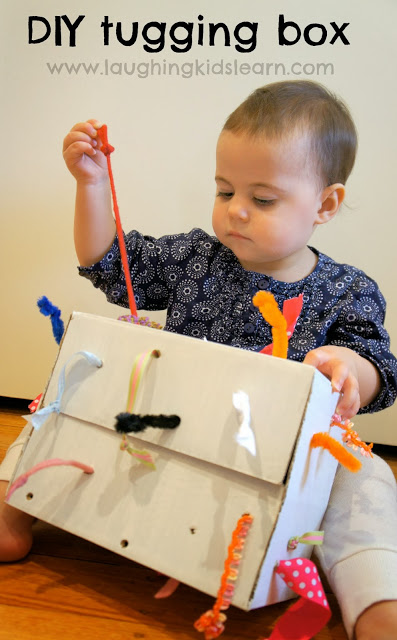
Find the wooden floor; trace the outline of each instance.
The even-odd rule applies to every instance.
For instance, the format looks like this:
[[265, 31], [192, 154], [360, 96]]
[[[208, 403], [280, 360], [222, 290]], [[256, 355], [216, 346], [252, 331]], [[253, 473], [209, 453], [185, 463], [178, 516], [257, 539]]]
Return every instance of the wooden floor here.
[[[0, 640], [55, 640], [59, 637], [65, 640], [123, 640], [127, 639], [198, 640], [204, 636], [193, 629], [193, 623], [203, 612], [212, 607], [213, 599], [182, 584], [169, 599], [157, 600], [152, 597], [164, 583], [165, 578], [148, 569], [44, 523], [36, 523], [35, 528], [35, 539], [32, 551], [26, 559], [17, 563], [0, 565]], [[255, 640], [268, 637], [276, 619], [290, 606], [285, 603], [246, 613], [232, 607], [229, 609], [226, 630], [222, 636], [226, 640]], [[0, 461], [8, 446], [17, 436], [24, 423], [20, 416], [27, 411], [20, 407], [0, 407]], [[336, 601], [328, 588], [328, 596], [333, 615], [328, 625], [315, 637], [319, 640], [347, 640]], [[397, 476], [397, 457], [390, 448], [377, 448], [379, 454], [388, 459]]]

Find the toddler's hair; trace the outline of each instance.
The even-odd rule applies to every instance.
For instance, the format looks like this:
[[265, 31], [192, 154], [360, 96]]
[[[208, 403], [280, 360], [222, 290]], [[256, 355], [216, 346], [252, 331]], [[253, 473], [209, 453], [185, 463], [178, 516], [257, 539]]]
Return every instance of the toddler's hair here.
[[347, 107], [342, 100], [322, 85], [311, 81], [287, 81], [269, 84], [254, 91], [228, 118], [224, 126], [224, 130], [272, 139], [290, 139], [295, 133], [309, 136], [309, 151], [311, 158], [311, 169], [316, 172], [323, 186], [339, 183], [345, 184], [354, 164], [357, 146], [357, 132], [352, 118]]

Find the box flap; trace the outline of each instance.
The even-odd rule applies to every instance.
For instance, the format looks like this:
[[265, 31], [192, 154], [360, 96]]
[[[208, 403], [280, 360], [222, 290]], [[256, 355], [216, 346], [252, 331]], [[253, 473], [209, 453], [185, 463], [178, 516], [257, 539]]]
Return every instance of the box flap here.
[[[114, 431], [116, 414], [126, 410], [129, 381], [134, 360], [138, 354], [153, 349], [160, 349], [161, 357], [152, 360], [145, 372], [135, 401], [134, 414], [178, 414], [182, 420], [180, 426], [171, 431], [149, 428], [134, 436], [146, 443], [165, 448], [277, 484], [282, 483], [289, 464], [311, 390], [314, 369], [306, 365], [162, 331], [86, 314], [74, 313], [69, 324], [43, 403], [44, 407], [56, 398], [59, 372], [71, 356], [81, 350], [88, 350], [103, 360], [103, 366], [99, 369], [89, 367], [83, 359], [72, 360], [67, 366], [65, 389], [61, 404], [61, 413]], [[239, 429], [239, 415], [233, 404], [233, 394], [240, 390], [248, 394], [251, 414], [251, 427], [256, 441], [256, 456], [237, 443], [235, 437]]]

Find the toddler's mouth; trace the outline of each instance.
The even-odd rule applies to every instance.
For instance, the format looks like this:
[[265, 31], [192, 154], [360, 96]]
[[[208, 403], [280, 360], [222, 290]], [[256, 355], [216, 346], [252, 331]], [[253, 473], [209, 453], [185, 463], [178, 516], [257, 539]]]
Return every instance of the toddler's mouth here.
[[240, 239], [248, 240], [249, 238], [234, 230], [230, 230], [227, 234], [228, 236]]

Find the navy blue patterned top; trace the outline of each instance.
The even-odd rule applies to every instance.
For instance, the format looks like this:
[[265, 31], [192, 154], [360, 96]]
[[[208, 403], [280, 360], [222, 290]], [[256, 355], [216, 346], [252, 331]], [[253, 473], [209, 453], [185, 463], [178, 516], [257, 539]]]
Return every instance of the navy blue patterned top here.
[[[168, 309], [165, 330], [256, 351], [272, 342], [271, 329], [252, 302], [253, 295], [262, 288], [272, 292], [281, 309], [285, 300], [303, 294], [303, 307], [294, 332], [289, 341], [288, 358], [299, 361], [303, 360], [308, 351], [329, 344], [350, 348], [376, 365], [382, 377], [382, 389], [377, 398], [360, 412], [373, 412], [391, 405], [395, 401], [397, 382], [397, 361], [391, 353], [389, 336], [383, 326], [385, 311], [385, 301], [376, 283], [357, 268], [339, 263], [312, 248], [318, 257], [317, 266], [309, 276], [294, 283], [285, 283], [259, 273], [245, 270], [231, 250], [222, 245], [216, 238], [199, 229], [193, 229], [190, 233], [167, 236], [157, 239], [133, 231], [126, 235], [126, 245], [137, 308], [149, 310]], [[117, 240], [102, 260], [91, 267], [80, 267], [79, 272], [105, 293], [109, 302], [128, 307], [128, 299]]]

